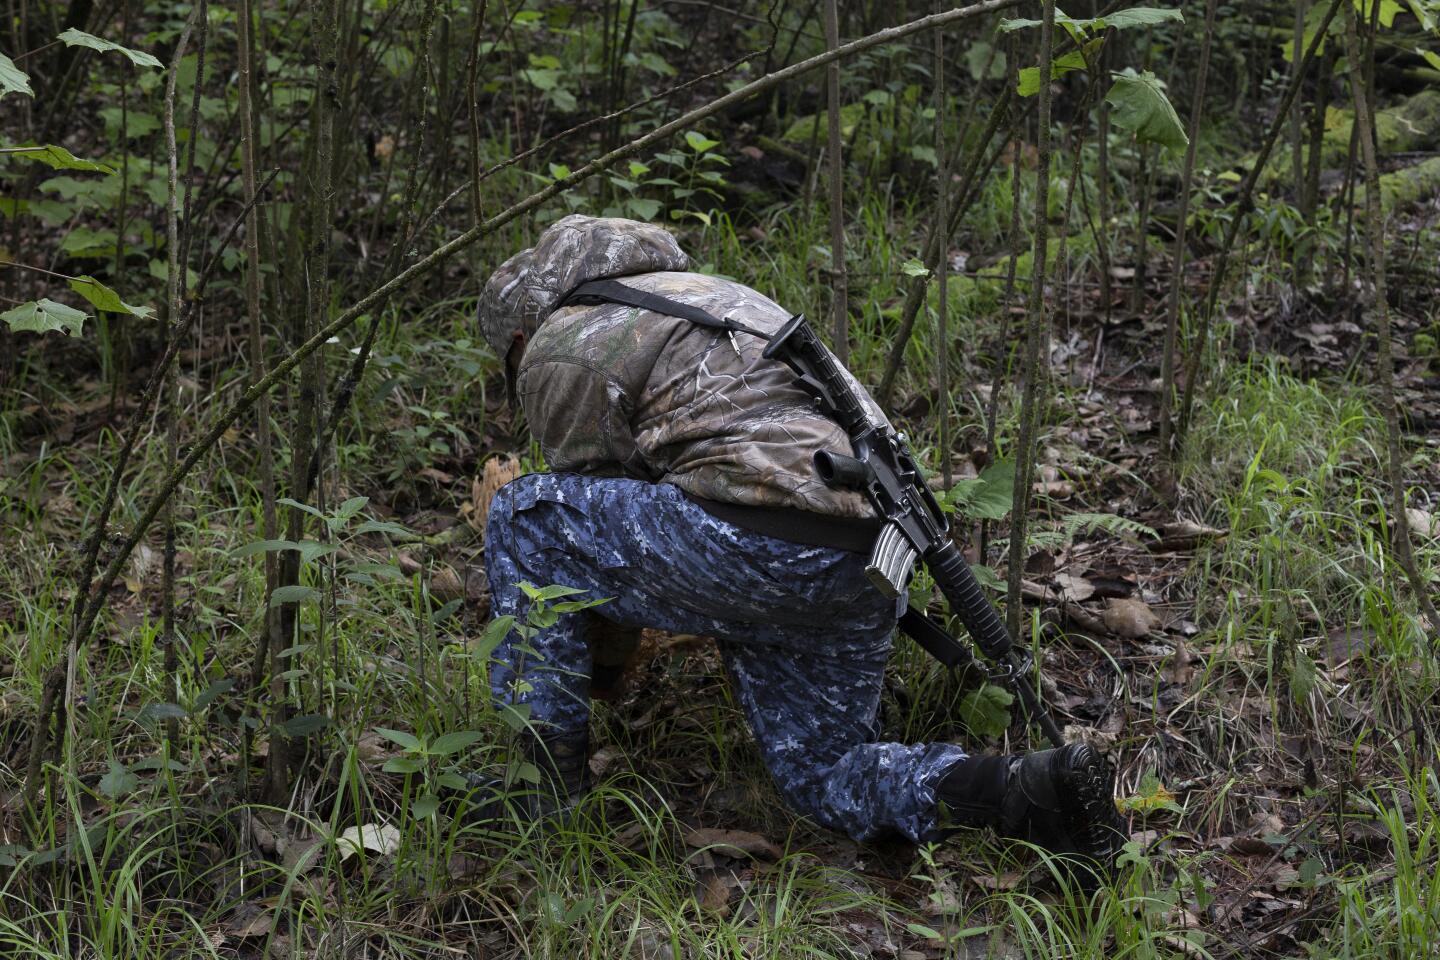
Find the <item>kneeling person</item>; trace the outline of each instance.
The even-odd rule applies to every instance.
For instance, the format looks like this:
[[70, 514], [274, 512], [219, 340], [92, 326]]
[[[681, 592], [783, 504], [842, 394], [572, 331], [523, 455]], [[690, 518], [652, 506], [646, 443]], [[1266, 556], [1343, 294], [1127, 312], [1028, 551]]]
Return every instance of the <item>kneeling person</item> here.
[[484, 335], [500, 357], [553, 473], [523, 476], [500, 489], [490, 507], [485, 555], [496, 615], [521, 615], [526, 601], [517, 583], [564, 584], [609, 601], [591, 611], [567, 614], [529, 641], [529, 660], [507, 640], [497, 651], [490, 679], [498, 699], [528, 703], [533, 732], [527, 749], [545, 777], [553, 808], [579, 796], [586, 787], [589, 697], [597, 666], [589, 639], [596, 616], [610, 623], [715, 637], [742, 709], [780, 792], [792, 809], [859, 840], [895, 832], [915, 841], [940, 839], [955, 825], [990, 825], [1007, 835], [1108, 863], [1119, 838], [1108, 767], [1084, 744], [1020, 756], [969, 756], [956, 744], [883, 742], [877, 721], [884, 669], [904, 599], [885, 598], [867, 579], [864, 566], [881, 525], [860, 493], [826, 487], [811, 464], [817, 450], [850, 450], [844, 430], [821, 414], [784, 365], [761, 357], [764, 341], [719, 331], [676, 316], [614, 303], [566, 304], [566, 295], [585, 282], [607, 279], [774, 334], [790, 317], [778, 304], [737, 282], [687, 271], [690, 262], [669, 233], [651, 224], [574, 215], [559, 221], [498, 269], [483, 290], [479, 314]]

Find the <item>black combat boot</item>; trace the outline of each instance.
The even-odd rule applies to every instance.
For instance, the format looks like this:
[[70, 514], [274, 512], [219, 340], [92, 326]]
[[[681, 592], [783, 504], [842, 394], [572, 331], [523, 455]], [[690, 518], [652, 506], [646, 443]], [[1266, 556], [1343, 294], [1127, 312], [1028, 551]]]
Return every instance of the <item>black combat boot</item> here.
[[1123, 822], [1114, 805], [1114, 773], [1100, 754], [1087, 744], [1076, 743], [1057, 749], [1049, 749], [1021, 756], [971, 756], [950, 769], [938, 784], [937, 795], [950, 826], [992, 826], [1000, 836], [1032, 842], [1055, 853], [1084, 858], [1109, 874], [1126, 835]]
[[539, 784], [519, 780], [507, 786], [503, 777], [477, 772], [466, 775], [470, 808], [462, 815], [466, 822], [476, 824], [505, 819], [508, 811], [529, 820], [540, 820], [562, 814], [576, 806], [590, 788], [587, 731], [547, 736], [522, 735], [519, 746], [521, 757], [539, 772]]

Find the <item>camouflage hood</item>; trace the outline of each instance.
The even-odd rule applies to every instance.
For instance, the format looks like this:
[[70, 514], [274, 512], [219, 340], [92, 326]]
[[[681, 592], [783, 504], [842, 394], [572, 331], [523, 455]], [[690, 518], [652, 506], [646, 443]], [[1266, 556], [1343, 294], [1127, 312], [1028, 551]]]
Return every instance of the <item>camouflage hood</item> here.
[[509, 258], [490, 277], [481, 295], [478, 313], [482, 334], [501, 359], [511, 346], [514, 330], [523, 331], [528, 343], [562, 296], [583, 282], [663, 271], [685, 271], [690, 261], [673, 237], [660, 226], [617, 218], [596, 218], [576, 214], [563, 218], [544, 231], [536, 245]]

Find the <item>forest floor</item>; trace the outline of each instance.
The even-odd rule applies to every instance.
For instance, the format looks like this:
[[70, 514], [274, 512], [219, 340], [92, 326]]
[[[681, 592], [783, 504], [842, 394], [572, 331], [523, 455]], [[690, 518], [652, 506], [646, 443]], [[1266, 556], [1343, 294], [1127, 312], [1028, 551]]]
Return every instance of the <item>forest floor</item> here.
[[[1138, 294], [1136, 244], [1117, 242], [1111, 252], [1112, 300], [1100, 304], [1093, 256], [1081, 243], [1052, 303], [1048, 390], [1025, 578], [1026, 619], [1051, 701], [1069, 732], [1103, 745], [1115, 762], [1131, 835], [1116, 878], [1090, 900], [1037, 852], [969, 833], [939, 846], [852, 842], [789, 814], [774, 791], [706, 639], [650, 634], [623, 696], [594, 708], [591, 797], [559, 824], [465, 825], [446, 789], [457, 773], [499, 762], [509, 730], [485, 687], [488, 602], [481, 530], [489, 463], [543, 469], [472, 321], [478, 283], [509, 250], [499, 240], [448, 267], [443, 296], [385, 308], [369, 370], [309, 510], [300, 642], [287, 651], [274, 689], [294, 706], [280, 729], [265, 730], [248, 683], [265, 607], [256, 447], [249, 425], [230, 431], [177, 500], [179, 640], [172, 670], [162, 641], [159, 534], [144, 542], [113, 589], [96, 639], [68, 676], [63, 748], [48, 757], [42, 802], [27, 811], [22, 784], [43, 677], [65, 655], [76, 564], [152, 356], [137, 355], [125, 390], [78, 340], [27, 357], [24, 395], [6, 405], [0, 426], [0, 867], [0, 946], [31, 957], [646, 957], [1404, 957], [1433, 955], [1440, 926], [1439, 666], [1387, 538], [1384, 423], [1372, 398], [1373, 332], [1339, 277], [1351, 247], [1332, 237], [1303, 286], [1271, 235], [1238, 250], [1191, 428], [1173, 466], [1158, 444], [1159, 361], [1170, 236], [1159, 221], [1141, 245], [1150, 269]], [[994, 245], [952, 251], [956, 343], [952, 397], [936, 396], [932, 320], [922, 319], [893, 411], [932, 470], [946, 454], [959, 479], [978, 478], [1015, 444], [1017, 403], [1009, 340], [1019, 308], [1002, 304]], [[1391, 294], [1414, 544], [1427, 577], [1440, 570], [1440, 212], [1433, 201], [1390, 220]], [[798, 309], [822, 312], [825, 212], [794, 197], [762, 217], [687, 224], [678, 232], [703, 269], [733, 276]], [[883, 734], [900, 741], [956, 740], [978, 751], [1027, 749], [1024, 727], [970, 678], [951, 677], [901, 637], [888, 672]], [[853, 369], [865, 384], [878, 381], [925, 210], [889, 181], [856, 198]], [[244, 386], [235, 359], [246, 335], [238, 309], [219, 309], [179, 360], [186, 437]], [[162, 426], [142, 422], [142, 456], [122, 481], [115, 522], [128, 530], [163, 473]], [[285, 796], [257, 802], [270, 737], [284, 738], [293, 757]], [[999, 566], [1004, 522], [957, 524], [974, 563]], [[993, 239], [1008, 220], [1009, 180], [995, 175], [975, 207]], [[1182, 286], [1187, 305], [1201, 300], [1215, 251], [1203, 240]], [[735, 139], [733, 183], [764, 175], [765, 148]], [[955, 420], [953, 449], [938, 451], [934, 411], [944, 401]], [[1001, 384], [996, 451], [983, 443], [992, 380]], [[323, 359], [338, 374], [355, 346], [348, 334]]]

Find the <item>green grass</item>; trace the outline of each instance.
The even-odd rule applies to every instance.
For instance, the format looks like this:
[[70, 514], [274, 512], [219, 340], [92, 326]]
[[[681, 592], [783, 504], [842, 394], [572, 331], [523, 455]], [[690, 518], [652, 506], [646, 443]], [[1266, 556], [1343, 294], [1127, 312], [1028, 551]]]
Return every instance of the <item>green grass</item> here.
[[[537, 957], [844, 957], [918, 949], [923, 955], [1177, 958], [1270, 950], [1365, 959], [1424, 953], [1437, 924], [1435, 776], [1423, 763], [1437, 678], [1381, 531], [1380, 424], [1360, 389], [1343, 380], [1299, 381], [1273, 360], [1228, 368], [1198, 412], [1180, 475], [1181, 515], [1228, 531], [1169, 582], [1167, 599], [1196, 623], [1194, 678], [1178, 699], [1166, 693], [1173, 648], [1142, 652], [1035, 626], [1051, 675], [1118, 694], [1129, 719], [1117, 735], [1124, 794], [1156, 799], [1113, 884], [1089, 904], [1050, 862], [974, 834], [918, 851], [846, 843], [783, 810], [709, 652], [679, 650], [650, 665], [644, 701], [595, 709], [595, 741], [615, 751], [601, 788], [554, 830], [518, 822], [486, 831], [415, 811], [443, 774], [500, 762], [510, 726], [487, 700], [484, 660], [472, 648], [484, 625], [429, 596], [431, 563], [474, 561], [478, 546], [462, 534], [446, 546], [359, 530], [368, 519], [452, 514], [469, 487], [423, 477], [483, 456], [493, 359], [476, 337], [469, 299], [381, 313], [374, 363], [344, 428], [321, 508], [336, 524], [311, 523], [309, 536], [339, 548], [307, 565], [301, 642], [285, 660], [292, 714], [327, 718], [325, 727], [293, 738], [301, 760], [283, 807], [254, 804], [265, 713], [222, 682], [247, 674], [264, 603], [258, 556], [235, 555], [258, 536], [260, 507], [249, 443], [229, 440], [181, 500], [179, 673], [167, 673], [155, 615], [156, 571], [129, 567], [90, 650], [77, 661], [69, 737], [31, 824], [11, 801], [0, 840], [17, 866], [0, 876], [0, 944], [34, 957], [130, 958], [364, 955], [439, 957], [470, 951]], [[12, 667], [0, 682], [0, 788], [15, 796], [43, 675], [64, 654], [72, 556], [97, 510], [115, 440], [28, 449], [1, 418], [7, 469], [0, 507], [9, 559], [0, 570], [0, 660]], [[767, 216], [761, 243], [723, 217], [691, 237], [696, 260], [816, 317], [825, 315], [826, 217], [796, 206]], [[855, 367], [866, 382], [879, 380], [920, 226], [908, 200], [877, 188], [854, 213], [852, 294]], [[1143, 492], [1149, 469], [1070, 447], [1058, 430], [1046, 441], [1065, 448], [1080, 500], [1073, 514], [1042, 501], [1031, 538], [1046, 549], [1131, 557], [1143, 542], [1113, 522], [1094, 530], [1076, 517], [1110, 511], [1108, 484]], [[963, 689], [905, 640], [891, 663], [886, 734], [906, 740], [963, 735], [955, 714]], [[978, 437], [983, 419], [974, 385], [991, 379], [983, 349], [997, 334], [1000, 280], [983, 280], [956, 302], [953, 405], [963, 431]], [[1236, 939], [1250, 887], [1305, 899], [1309, 911], [1268, 946]], [[479, 744], [405, 775], [381, 769], [402, 751], [373, 732], [382, 726], [426, 738], [475, 730]], [[731, 858], [686, 842], [694, 822], [756, 832], [781, 846], [779, 860]], [[924, 311], [909, 349], [900, 397], [924, 393], [935, 346], [933, 314]], [[159, 457], [147, 444], [121, 490], [118, 526], [132, 522], [159, 475]], [[1234, 855], [1219, 840], [1256, 838], [1297, 874], [1280, 890], [1264, 872], [1265, 857]], [[398, 847], [347, 855], [341, 836], [370, 824], [396, 827]], [[1058, 382], [1051, 423], [1086, 409], [1081, 393]], [[904, 424], [932, 461], [935, 418]], [[1007, 219], [992, 216], [976, 244], [994, 250]], [[81, 391], [46, 382], [35, 391], [58, 405]], [[1010, 393], [1001, 405], [1000, 448], [1014, 435]], [[1348, 663], [1334, 657], [1336, 630], [1355, 634]], [[182, 707], [175, 742], [155, 708]], [[1293, 743], [1310, 738], [1315, 783]], [[332, 375], [348, 360], [347, 343], [325, 357]], [[337, 506], [353, 496], [372, 499], [346, 519]], [[1348, 823], [1372, 824], [1365, 844], [1346, 835]], [[1424, 570], [1440, 564], [1433, 543], [1418, 550]], [[1254, 825], [1278, 810], [1282, 837]], [[1146, 794], [1153, 773], [1178, 796]], [[401, 573], [400, 551], [419, 562], [422, 573]]]

